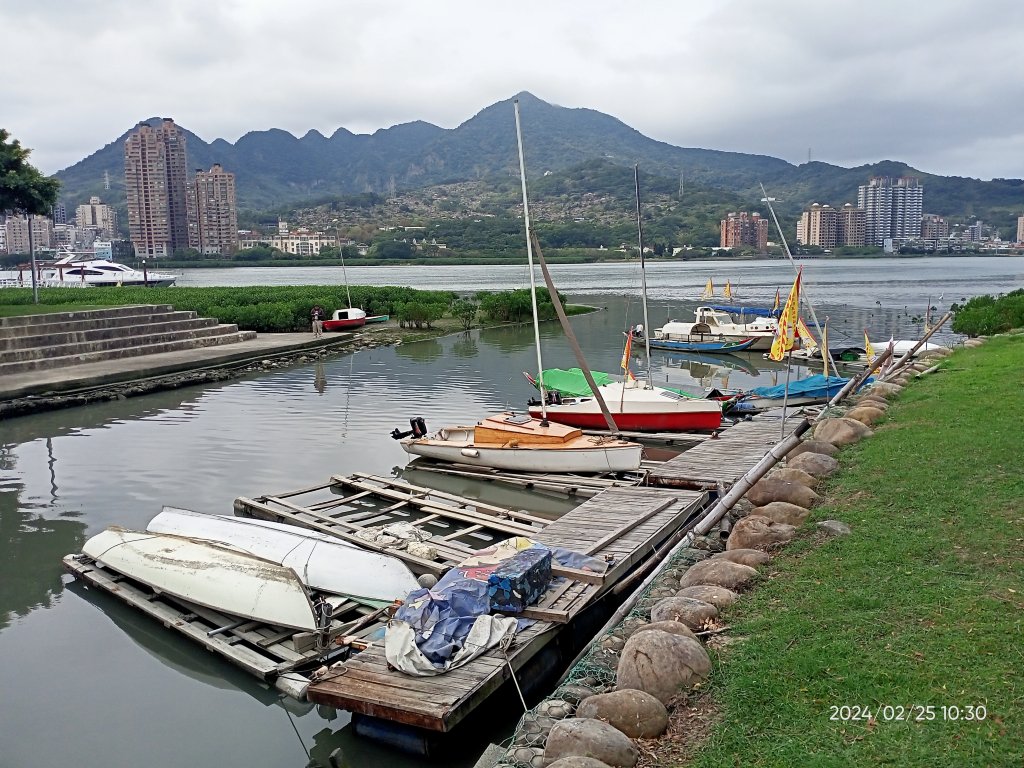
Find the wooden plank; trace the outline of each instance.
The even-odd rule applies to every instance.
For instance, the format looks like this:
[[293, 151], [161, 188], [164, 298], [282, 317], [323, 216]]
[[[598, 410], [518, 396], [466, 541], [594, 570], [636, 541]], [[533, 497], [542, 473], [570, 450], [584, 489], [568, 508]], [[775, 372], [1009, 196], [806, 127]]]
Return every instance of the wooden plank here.
[[555, 564], [553, 564], [551, 570], [553, 576], [556, 576], [592, 584], [603, 585], [605, 580], [605, 575], [581, 569], [571, 568]]

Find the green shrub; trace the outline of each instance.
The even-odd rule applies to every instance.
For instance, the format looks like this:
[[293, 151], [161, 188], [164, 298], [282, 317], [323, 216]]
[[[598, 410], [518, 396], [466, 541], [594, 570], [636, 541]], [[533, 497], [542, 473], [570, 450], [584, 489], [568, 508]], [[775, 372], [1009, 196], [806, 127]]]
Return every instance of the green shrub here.
[[1024, 289], [1019, 289], [1000, 297], [984, 296], [974, 297], [961, 307], [954, 304], [955, 315], [952, 326], [952, 331], [970, 336], [988, 335], [1005, 332], [1015, 328], [1024, 327]]

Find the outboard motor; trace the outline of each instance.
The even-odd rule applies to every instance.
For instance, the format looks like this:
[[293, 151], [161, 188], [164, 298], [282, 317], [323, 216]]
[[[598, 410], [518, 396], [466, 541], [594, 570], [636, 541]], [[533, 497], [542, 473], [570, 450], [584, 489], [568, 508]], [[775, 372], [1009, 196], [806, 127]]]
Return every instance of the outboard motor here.
[[393, 439], [400, 440], [411, 436], [415, 438], [420, 438], [425, 436], [427, 432], [425, 421], [422, 417], [415, 417], [410, 419], [410, 425], [411, 429], [407, 431], [401, 431], [397, 428], [393, 430], [390, 434]]

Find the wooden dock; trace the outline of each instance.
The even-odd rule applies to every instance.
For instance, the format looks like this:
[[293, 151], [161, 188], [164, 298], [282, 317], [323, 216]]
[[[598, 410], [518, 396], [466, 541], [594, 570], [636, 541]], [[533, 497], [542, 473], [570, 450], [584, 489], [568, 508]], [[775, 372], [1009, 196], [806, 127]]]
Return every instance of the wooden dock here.
[[[652, 485], [699, 489], [715, 489], [721, 484], [728, 488], [764, 457], [774, 446], [784, 438], [779, 408], [759, 415], [748, 421], [742, 421], [722, 431], [716, 438], [707, 440], [667, 461], [649, 468], [648, 481]], [[785, 437], [800, 423], [801, 418], [796, 409], [788, 409]]]
[[495, 648], [458, 669], [435, 677], [417, 678], [389, 669], [381, 646], [374, 645], [345, 662], [339, 670], [310, 685], [307, 694], [311, 701], [432, 731], [450, 731], [516, 671], [520, 670], [552, 639], [559, 630], [611, 589], [628, 571], [653, 553], [658, 546], [691, 521], [707, 501], [707, 493], [693, 490], [615, 487], [606, 489], [532, 536], [550, 546], [564, 547], [605, 559], [610, 565], [603, 579], [569, 580], [554, 583], [539, 603], [524, 614], [539, 621], [518, 634], [507, 654]]
[[253, 675], [276, 686], [280, 691], [297, 698], [302, 698], [312, 670], [345, 656], [350, 649], [334, 641], [349, 626], [354, 634], [345, 636], [346, 641], [358, 643], [378, 628], [381, 623], [368, 620], [375, 610], [350, 600], [335, 607], [334, 615], [345, 622], [335, 621], [335, 630], [324, 645], [319, 647], [314, 633], [279, 627], [236, 617], [158, 592], [82, 555], [69, 555], [63, 558], [64, 568], [76, 578], [92, 587], [101, 589], [221, 656]]

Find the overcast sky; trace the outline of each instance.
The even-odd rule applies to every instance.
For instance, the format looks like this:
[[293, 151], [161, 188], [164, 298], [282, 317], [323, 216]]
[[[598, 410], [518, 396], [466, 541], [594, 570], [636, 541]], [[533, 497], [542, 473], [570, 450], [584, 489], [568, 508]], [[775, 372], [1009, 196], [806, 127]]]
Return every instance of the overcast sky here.
[[280, 127], [299, 136], [313, 128], [328, 136], [340, 127], [362, 134], [417, 119], [452, 129], [489, 105], [525, 90], [555, 105], [590, 108], [615, 116], [649, 137], [676, 145], [771, 155], [799, 164], [810, 158], [847, 167], [887, 159], [904, 161], [925, 172], [983, 178], [1024, 176], [1024, 2], [1015, 0], [857, 0], [851, 3], [798, 0], [535, 1], [500, 2], [444, 0], [0, 0], [0, 35], [4, 76], [0, 82], [0, 125], [33, 151], [31, 161], [47, 174], [74, 164], [151, 116], [166, 116], [205, 139], [235, 141], [246, 132]]

